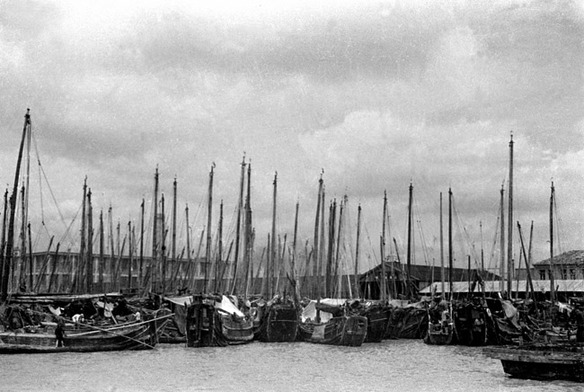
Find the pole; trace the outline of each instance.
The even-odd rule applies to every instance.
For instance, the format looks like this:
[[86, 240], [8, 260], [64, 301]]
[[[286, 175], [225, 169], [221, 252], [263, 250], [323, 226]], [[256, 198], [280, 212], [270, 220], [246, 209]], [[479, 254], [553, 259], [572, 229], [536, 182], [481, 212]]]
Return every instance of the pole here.
[[213, 163], [210, 170], [209, 177], [208, 202], [207, 228], [207, 234], [206, 249], [204, 265], [204, 280], [203, 289], [206, 290], [208, 277], [208, 264], [211, 259], [212, 230], [212, 207], [213, 185], [213, 175], [214, 171], [215, 163]]
[[150, 286], [151, 290], [154, 282], [155, 276], [154, 272], [158, 267], [158, 227], [158, 194], [159, 178], [158, 167], [156, 167], [155, 174], [155, 182], [154, 193], [153, 210], [154, 208], [153, 217], [152, 246], [152, 252], [150, 264]]
[[93, 289], [93, 268], [94, 270], [93, 258], [93, 211], [91, 195], [93, 194], [89, 188], [87, 198], [88, 206], [87, 229], [87, 250], [86, 287], [87, 293], [92, 293]]
[[6, 254], [4, 260], [2, 275], [1, 294], [1, 301], [5, 302], [8, 295], [8, 288], [12, 264], [14, 239], [14, 228], [15, 220], [16, 202], [21, 163], [22, 159], [24, 144], [27, 132], [31, 125], [30, 114], [30, 109], [27, 109], [27, 113], [26, 113], [19, 152], [16, 169], [13, 190], [10, 200], [10, 213], [8, 229], [8, 237], [6, 247]]
[[408, 235], [407, 242], [408, 240], [407, 251], [407, 256], [406, 279], [406, 294], [409, 299], [411, 297], [410, 286], [411, 261], [412, 257], [412, 215], [413, 193], [413, 186], [410, 182], [409, 191], [408, 218]]
[[236, 228], [236, 235], [233, 272], [233, 276], [232, 278], [233, 282], [232, 289], [234, 295], [236, 292], [237, 270], [237, 266], [239, 262], [239, 251], [241, 239], [241, 234], [243, 199], [244, 190], [245, 170], [246, 163], [245, 162], [245, 153], [241, 164], [240, 185], [238, 203], [237, 211]]
[[272, 298], [273, 294], [273, 282], [274, 268], [276, 261], [277, 248], [276, 247], [276, 218], [277, 196], [277, 172], [275, 172], [273, 184], [273, 201], [272, 222], [271, 241], [270, 264], [268, 270], [269, 271], [268, 294], [269, 298]]
[[549, 221], [550, 243], [550, 252], [549, 267], [550, 289], [550, 299], [553, 305], [555, 301], [555, 289], [554, 274], [553, 265], [554, 251], [553, 246], [554, 240], [553, 217], [553, 210], [554, 202], [555, 190], [553, 182], [551, 184], [551, 190], [549, 212]]
[[442, 192], [440, 192], [440, 250], [441, 272], [441, 298], [445, 300], [445, 276], [444, 255], [443, 232], [443, 205]]
[[511, 299], [512, 290], [513, 268], [513, 198], [513, 136], [511, 133], [511, 139], [509, 145], [509, 171], [508, 214], [508, 231], [507, 254], [507, 276], [508, 274], [507, 289], [509, 297]]
[[502, 184], [500, 192], [500, 292], [504, 294], [505, 288], [505, 255], [504, 251], [505, 247], [505, 228], [504, 221], [505, 223], [504, 204], [504, 187]]
[[355, 290], [355, 294], [356, 298], [360, 298], [361, 294], [360, 293], [359, 278], [358, 280], [359, 274], [359, 253], [360, 237], [361, 219], [361, 215], [362, 209], [360, 203], [358, 206], [357, 227], [356, 242], [355, 263], [354, 280]]
[[452, 302], [454, 298], [453, 293], [453, 249], [452, 226], [452, 192], [449, 187], [449, 215], [448, 217], [449, 221], [448, 236], [448, 242], [449, 272], [448, 270], [449, 278], [449, 300]]

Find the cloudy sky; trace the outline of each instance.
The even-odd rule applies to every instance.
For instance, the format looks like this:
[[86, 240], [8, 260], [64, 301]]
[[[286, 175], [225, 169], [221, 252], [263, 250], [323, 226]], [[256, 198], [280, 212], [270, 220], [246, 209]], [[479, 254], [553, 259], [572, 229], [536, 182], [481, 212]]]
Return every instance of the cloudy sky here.
[[204, 227], [209, 170], [215, 163], [214, 224], [217, 228], [219, 200], [225, 203], [225, 238], [233, 237], [234, 213], [239, 191], [240, 163], [244, 155], [252, 165], [252, 197], [258, 249], [264, 247], [271, 225], [273, 173], [278, 172], [278, 233], [292, 237], [295, 203], [300, 203], [300, 236], [303, 241], [312, 238], [318, 181], [323, 169], [327, 203], [347, 197], [347, 241], [354, 241], [358, 204], [363, 207], [362, 263], [378, 261], [384, 189], [388, 193], [390, 236], [396, 238], [403, 260], [407, 226], [408, 186], [414, 186], [415, 263], [439, 263], [439, 195], [453, 189], [456, 220], [456, 263], [466, 265], [466, 254], [478, 254], [484, 247], [488, 266], [496, 232], [501, 184], [508, 190], [509, 139], [514, 134], [514, 219], [521, 222], [526, 236], [534, 221], [534, 260], [548, 258], [550, 181], [556, 185], [559, 251], [583, 248], [584, 205], [583, 72], [584, 7], [578, 1], [212, 1], [108, 1], [0, 1], [0, 179], [11, 189], [25, 110], [30, 107], [33, 127], [30, 178], [30, 216], [34, 240], [39, 247], [53, 234], [63, 248], [78, 246], [79, 215], [84, 177], [92, 189], [95, 214], [112, 206], [114, 224], [139, 223], [141, 199], [146, 199], [147, 215], [151, 212], [155, 169], [160, 168], [160, 186], [170, 207], [174, 176], [178, 183], [179, 225], [184, 226], [184, 208], [188, 202], [194, 237]]

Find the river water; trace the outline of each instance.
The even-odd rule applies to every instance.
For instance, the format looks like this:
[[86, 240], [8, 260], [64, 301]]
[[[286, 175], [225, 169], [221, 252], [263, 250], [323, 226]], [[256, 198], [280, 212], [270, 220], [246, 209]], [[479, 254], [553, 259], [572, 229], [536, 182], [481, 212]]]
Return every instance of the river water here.
[[429, 346], [418, 340], [386, 340], [381, 343], [367, 343], [360, 347], [340, 347], [301, 343], [266, 343], [254, 342], [247, 345], [211, 348], [186, 348], [181, 345], [161, 344], [155, 350], [102, 353], [78, 353], [7, 355], [0, 356], [0, 391], [174, 391], [384, 391], [512, 391], [517, 392], [552, 391], [582, 391], [584, 384], [562, 381], [547, 382], [513, 379], [504, 374], [500, 362], [483, 356], [481, 348], [453, 346]]

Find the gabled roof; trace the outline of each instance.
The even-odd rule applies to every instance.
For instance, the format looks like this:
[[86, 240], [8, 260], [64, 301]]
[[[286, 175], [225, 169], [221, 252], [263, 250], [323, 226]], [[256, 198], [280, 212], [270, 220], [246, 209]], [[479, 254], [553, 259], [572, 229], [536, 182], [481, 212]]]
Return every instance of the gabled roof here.
[[[553, 261], [554, 265], [575, 265], [584, 266], [584, 250], [573, 250], [562, 253], [559, 255], [553, 257]], [[550, 259], [548, 259], [534, 263], [534, 267], [535, 266], [549, 265]]]
[[[441, 276], [440, 266], [433, 266], [414, 264], [410, 264], [410, 279], [414, 281], [431, 281], [440, 280]], [[452, 277], [453, 281], [468, 281], [470, 273], [470, 279], [473, 280], [477, 272], [475, 269], [459, 268], [456, 267], [452, 269]], [[407, 266], [401, 263], [395, 262], [385, 261], [385, 269], [388, 276], [392, 266], [398, 279], [401, 279], [401, 275], [404, 273]], [[360, 281], [373, 281], [377, 279], [376, 277], [381, 275], [381, 263], [360, 275]], [[492, 280], [499, 279], [497, 275], [487, 271], [483, 271], [482, 275], [484, 280]], [[445, 276], [448, 280], [449, 273], [449, 269], [445, 267]]]
[[[558, 292], [575, 292], [584, 293], [584, 280], [555, 280], [556, 290]], [[534, 292], [544, 293], [550, 290], [550, 280], [533, 280]], [[462, 281], [460, 282], [453, 282], [453, 292], [458, 293], [463, 293], [468, 292], [469, 287], [467, 282]], [[485, 292], [498, 292], [500, 289], [500, 281], [485, 281]], [[429, 294], [432, 292], [432, 288], [434, 287], [434, 291], [441, 292], [441, 282], [436, 282], [431, 285], [421, 290], [420, 289], [420, 294]], [[518, 286], [516, 282], [513, 282], [512, 287], [514, 291], [526, 292], [528, 289], [526, 280], [520, 280]], [[449, 292], [449, 284], [445, 284], [445, 292]], [[474, 291], [480, 291], [480, 287], [477, 285]]]

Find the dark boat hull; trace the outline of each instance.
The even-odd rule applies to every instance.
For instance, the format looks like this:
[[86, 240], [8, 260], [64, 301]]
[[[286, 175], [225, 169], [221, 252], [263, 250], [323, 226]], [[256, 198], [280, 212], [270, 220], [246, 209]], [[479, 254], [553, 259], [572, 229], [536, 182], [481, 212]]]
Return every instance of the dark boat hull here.
[[393, 308], [386, 333], [386, 338], [395, 339], [422, 339], [425, 335], [426, 337], [428, 321], [427, 310], [415, 307], [396, 307]]
[[56, 339], [54, 333], [42, 332], [36, 333], [22, 332], [6, 332], [0, 333], [0, 354], [34, 353], [81, 352], [116, 351], [124, 350], [151, 349], [157, 344], [158, 334], [154, 321], [150, 321], [96, 330], [83, 330], [79, 332], [68, 332], [63, 339], [64, 347], [56, 347]]
[[293, 304], [277, 304], [273, 305], [270, 305], [263, 315], [258, 338], [260, 341], [267, 342], [293, 342], [297, 340], [299, 321], [299, 313], [297, 307]]
[[391, 314], [391, 308], [383, 306], [379, 306], [366, 310], [361, 314], [367, 318], [367, 334], [364, 342], [381, 342], [385, 338], [387, 329]]
[[234, 345], [248, 343], [252, 341], [254, 337], [253, 320], [224, 313], [215, 306], [216, 299], [208, 296], [204, 297], [196, 296], [192, 304], [187, 307], [186, 320], [186, 341], [188, 347], [208, 347]]
[[340, 317], [334, 317], [324, 323], [316, 323], [310, 322], [300, 323], [299, 331], [303, 341], [313, 343], [346, 346], [361, 346], [365, 339], [367, 332], [367, 318], [362, 316], [342, 316]]
[[424, 339], [424, 343], [431, 345], [449, 345], [454, 344], [455, 340], [454, 337], [455, 333], [454, 328], [452, 324], [450, 324], [445, 327], [443, 327], [441, 323], [437, 324], [433, 323], [428, 323], [428, 329], [427, 334]]
[[539, 347], [494, 347], [484, 349], [484, 353], [489, 357], [500, 360], [502, 364], [504, 372], [512, 377], [524, 379], [549, 380], [564, 380], [580, 382], [584, 382], [584, 352], [582, 347], [565, 345], [555, 347], [551, 346]]

